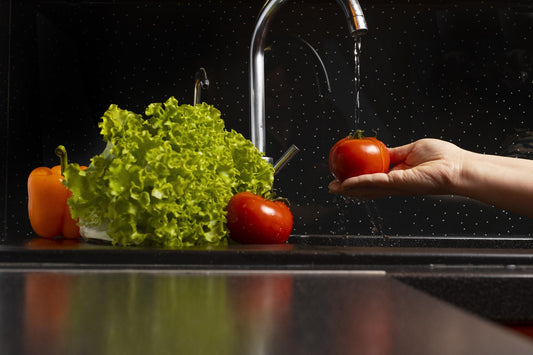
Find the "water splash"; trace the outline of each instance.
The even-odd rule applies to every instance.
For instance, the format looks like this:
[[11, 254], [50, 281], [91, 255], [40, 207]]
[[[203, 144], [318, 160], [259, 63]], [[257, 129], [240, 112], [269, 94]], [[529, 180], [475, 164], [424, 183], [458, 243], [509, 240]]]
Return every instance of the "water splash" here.
[[371, 225], [371, 235], [379, 235], [386, 238], [384, 231], [384, 220], [380, 213], [378, 209], [375, 201], [362, 201], [367, 211], [367, 215], [370, 221]]
[[387, 238], [384, 232], [384, 220], [380, 214], [375, 201], [371, 201], [347, 197], [345, 196], [339, 196], [340, 200], [336, 201], [339, 208], [338, 215], [338, 221], [345, 221], [339, 223], [334, 232], [334, 234], [347, 234], [349, 229], [345, 226], [349, 222], [354, 222], [358, 220], [362, 223], [361, 212], [360, 208], [363, 208], [370, 223], [370, 235], [379, 236]]

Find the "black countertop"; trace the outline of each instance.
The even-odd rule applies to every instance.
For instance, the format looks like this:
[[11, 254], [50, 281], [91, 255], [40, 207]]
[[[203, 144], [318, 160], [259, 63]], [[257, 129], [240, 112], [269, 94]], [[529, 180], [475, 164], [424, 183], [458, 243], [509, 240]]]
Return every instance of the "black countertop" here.
[[429, 237], [333, 236], [307, 235], [291, 237], [288, 244], [278, 245], [230, 245], [222, 247], [178, 249], [164, 249], [128, 248], [78, 241], [19, 238], [16, 243], [0, 245], [0, 267], [6, 270], [33, 270], [45, 268], [59, 270], [83, 270], [91, 272], [97, 270], [218, 270], [240, 271], [263, 270], [294, 271], [378, 271], [455, 305], [489, 319], [504, 323], [533, 325], [533, 237], [463, 237], [459, 236]]
[[533, 354], [533, 341], [496, 324], [459, 309], [404, 284], [378, 271], [337, 270], [291, 270], [198, 270], [86, 269], [82, 270], [54, 269], [0, 269], [0, 301], [2, 320], [0, 348], [4, 354], [101, 354], [337, 354]]

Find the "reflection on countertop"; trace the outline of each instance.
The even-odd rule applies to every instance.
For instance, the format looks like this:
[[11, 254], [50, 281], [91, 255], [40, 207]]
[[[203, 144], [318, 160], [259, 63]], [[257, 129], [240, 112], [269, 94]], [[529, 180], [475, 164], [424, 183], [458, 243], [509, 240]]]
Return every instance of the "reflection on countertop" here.
[[2, 328], [0, 339], [4, 353], [19, 354], [133, 354], [441, 354], [532, 354], [533, 342], [490, 322], [474, 316], [393, 279], [378, 271], [307, 271], [127, 270], [61, 270], [45, 269], [23, 270], [0, 270], [0, 298], [4, 323], [11, 326]]

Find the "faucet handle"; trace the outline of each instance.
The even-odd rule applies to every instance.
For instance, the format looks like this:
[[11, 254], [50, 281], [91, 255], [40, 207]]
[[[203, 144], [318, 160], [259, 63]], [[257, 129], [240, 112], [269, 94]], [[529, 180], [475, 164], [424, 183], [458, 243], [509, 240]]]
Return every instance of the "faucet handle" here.
[[293, 158], [295, 154], [299, 153], [299, 149], [296, 145], [292, 144], [289, 148], [278, 160], [274, 165], [274, 175], [275, 175]]

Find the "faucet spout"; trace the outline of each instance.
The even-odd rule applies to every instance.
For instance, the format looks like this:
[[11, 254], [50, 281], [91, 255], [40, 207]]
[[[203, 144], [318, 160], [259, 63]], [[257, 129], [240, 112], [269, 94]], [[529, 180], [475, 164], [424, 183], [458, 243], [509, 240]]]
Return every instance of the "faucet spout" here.
[[351, 35], [355, 37], [359, 37], [365, 34], [368, 30], [366, 20], [360, 4], [357, 0], [337, 0], [337, 2], [341, 7], [346, 17], [349, 31]]
[[[269, 23], [272, 17], [286, 0], [267, 0], [260, 12], [253, 32], [250, 50], [250, 98], [251, 110], [250, 114], [251, 124], [251, 140], [254, 145], [261, 153], [265, 153], [266, 128], [265, 125], [265, 88], [264, 65], [264, 59], [265, 39]], [[350, 35], [357, 38], [363, 35], [367, 32], [367, 24], [361, 7], [358, 0], [337, 0], [347, 20]], [[264, 158], [272, 163], [274, 159], [265, 156]]]

